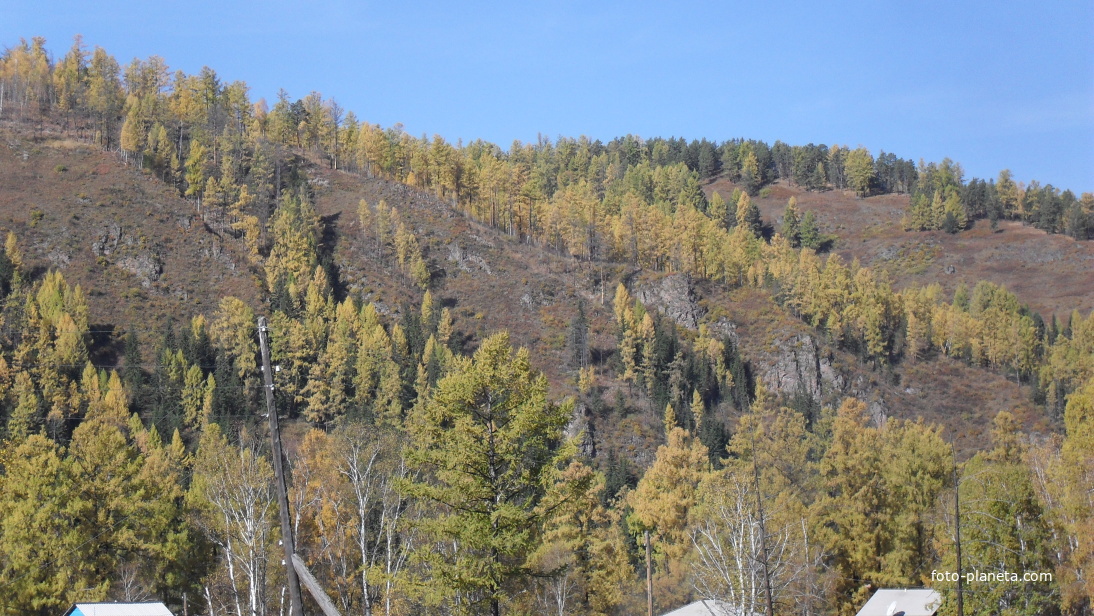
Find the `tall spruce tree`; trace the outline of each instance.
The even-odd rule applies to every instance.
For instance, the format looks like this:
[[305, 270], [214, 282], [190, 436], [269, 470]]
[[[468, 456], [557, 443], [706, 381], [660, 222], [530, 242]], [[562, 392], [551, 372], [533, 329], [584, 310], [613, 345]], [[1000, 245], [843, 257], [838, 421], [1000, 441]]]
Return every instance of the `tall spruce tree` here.
[[791, 197], [784, 211], [782, 225], [779, 232], [790, 242], [791, 246], [797, 248], [801, 246], [801, 233], [799, 216], [796, 205], [796, 199]]
[[820, 247], [822, 240], [819, 228], [818, 228], [815, 217], [812, 211], [807, 211], [801, 220], [799, 241], [802, 247], [810, 248], [815, 250]]
[[[498, 616], [510, 589], [510, 582], [522, 575], [525, 560], [539, 542], [536, 531], [543, 514], [536, 509], [544, 494], [546, 481], [560, 451], [565, 455], [569, 448], [562, 448], [562, 432], [571, 415], [573, 405], [548, 402], [546, 377], [531, 368], [529, 353], [523, 349], [514, 353], [506, 333], [487, 338], [472, 358], [457, 358], [451, 374], [438, 382], [433, 395], [416, 409], [408, 425], [412, 441], [407, 453], [409, 461], [420, 473], [421, 479], [408, 485], [408, 492], [434, 506], [420, 528], [433, 541], [423, 544], [417, 555], [429, 568], [427, 603], [445, 604], [459, 614], [488, 612]], [[438, 545], [459, 546], [454, 551], [437, 550]]]

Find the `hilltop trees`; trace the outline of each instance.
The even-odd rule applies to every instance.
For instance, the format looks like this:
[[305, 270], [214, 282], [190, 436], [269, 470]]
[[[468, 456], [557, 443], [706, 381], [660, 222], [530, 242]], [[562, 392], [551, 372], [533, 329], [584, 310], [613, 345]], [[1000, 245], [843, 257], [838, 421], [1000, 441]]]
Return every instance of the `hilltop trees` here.
[[861, 147], [848, 152], [845, 165], [849, 186], [861, 197], [867, 196], [875, 182], [875, 171], [873, 158], [869, 151]]
[[968, 226], [968, 214], [963, 206], [957, 189], [951, 186], [942, 191], [936, 191], [930, 199], [923, 193], [916, 194], [913, 198], [909, 214], [905, 216], [902, 222], [906, 230], [929, 230], [940, 229], [950, 233], [956, 233]]
[[53, 84], [55, 92], [57, 109], [68, 115], [70, 121], [77, 112], [86, 105], [87, 88], [86, 83], [86, 78], [88, 54], [83, 43], [82, 36], [77, 34], [74, 38], [72, 47], [59, 62], [55, 64], [53, 75]]
[[45, 45], [45, 38], [34, 36], [29, 44], [25, 39], [20, 39], [19, 43], [7, 49], [0, 63], [0, 79], [6, 87], [9, 111], [17, 105], [18, 114], [23, 117], [41, 117], [49, 112], [52, 101], [52, 80], [50, 60]]
[[974, 179], [965, 184], [961, 166], [945, 158], [941, 164], [920, 164], [919, 178], [912, 193], [912, 201], [902, 224], [909, 230], [923, 230], [940, 229], [954, 233], [966, 228], [976, 219], [988, 218], [994, 228], [1000, 219], [1018, 220], [1029, 223], [1050, 233], [1065, 233], [1077, 239], [1088, 239], [1091, 234], [1094, 197], [1087, 193], [1078, 199], [1071, 191], [1062, 191], [1050, 185], [1042, 186], [1034, 180], [1025, 186], [1015, 182], [1010, 170], [1002, 170], [995, 182]]

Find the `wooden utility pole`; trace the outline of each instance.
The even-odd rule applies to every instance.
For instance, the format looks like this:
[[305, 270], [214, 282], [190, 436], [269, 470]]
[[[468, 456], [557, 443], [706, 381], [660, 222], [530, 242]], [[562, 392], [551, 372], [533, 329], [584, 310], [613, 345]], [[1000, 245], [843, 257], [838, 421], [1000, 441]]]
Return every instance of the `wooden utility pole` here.
[[278, 421], [274, 400], [274, 389], [267, 337], [268, 330], [265, 317], [258, 317], [258, 326], [265, 394], [268, 414], [273, 463], [277, 482], [281, 529], [290, 605], [290, 616], [303, 616], [302, 601], [299, 581], [293, 559], [295, 552], [292, 530]]
[[647, 592], [648, 606], [648, 616], [653, 616], [653, 596], [652, 573], [652, 559], [650, 533], [648, 529], [644, 533], [646, 561]]
[[325, 616], [341, 616], [336, 607], [307, 568], [302, 558], [295, 553], [292, 557], [292, 563], [301, 579], [319, 605]]

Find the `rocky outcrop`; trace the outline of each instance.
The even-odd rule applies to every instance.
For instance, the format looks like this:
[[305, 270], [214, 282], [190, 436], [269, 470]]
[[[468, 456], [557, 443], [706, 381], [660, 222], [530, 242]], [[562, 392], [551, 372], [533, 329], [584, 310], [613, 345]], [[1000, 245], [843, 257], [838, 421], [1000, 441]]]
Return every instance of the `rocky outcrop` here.
[[565, 439], [574, 439], [580, 436], [582, 437], [578, 444], [579, 454], [592, 458], [596, 456], [596, 450], [589, 408], [583, 403], [577, 403], [574, 407], [571, 419], [564, 432]]
[[153, 282], [159, 279], [162, 272], [162, 265], [158, 257], [149, 251], [143, 251], [137, 254], [125, 256], [119, 259], [115, 263], [119, 268], [137, 277], [140, 281], [142, 286], [146, 288], [150, 288]]
[[868, 414], [876, 426], [880, 427], [884, 427], [889, 416], [889, 409], [884, 400], [879, 397], [869, 401], [867, 410]]
[[646, 306], [657, 310], [670, 318], [680, 326], [690, 329], [697, 329], [704, 312], [698, 304], [692, 285], [690, 277], [684, 274], [669, 274], [655, 281], [644, 283], [636, 290], [635, 297]]
[[447, 246], [449, 253], [446, 260], [455, 263], [459, 270], [470, 273], [478, 271], [482, 271], [489, 275], [493, 275], [491, 269], [486, 261], [480, 256], [471, 254], [456, 243], [452, 242]]
[[121, 226], [117, 223], [112, 223], [100, 233], [99, 237], [92, 244], [92, 253], [97, 256], [109, 256], [117, 250], [119, 242], [122, 236], [122, 231]]
[[138, 278], [143, 288], [150, 288], [153, 282], [158, 281], [163, 272], [162, 260], [159, 255], [150, 250], [141, 248], [144, 242], [139, 242], [131, 235], [124, 233], [120, 224], [113, 222], [103, 228], [91, 245], [91, 250], [94, 255], [102, 260], [112, 256], [114, 264], [120, 269]]
[[[820, 401], [827, 395], [846, 390], [846, 381], [833, 366], [830, 353], [826, 352], [812, 335], [803, 334], [774, 342], [773, 353], [765, 360], [753, 357], [760, 379], [771, 392], [791, 394], [803, 392]], [[646, 306], [657, 310], [684, 328], [695, 330], [706, 313], [699, 305], [689, 277], [683, 274], [671, 274], [641, 285], [635, 290], [635, 297]], [[736, 325], [724, 317], [707, 324], [713, 333], [737, 341], [738, 337]]]
[[[218, 237], [214, 236], [209, 244], [204, 246], [202, 250], [202, 256], [206, 258], [224, 265], [230, 271], [235, 272], [238, 267], [231, 252], [225, 249], [221, 241]], [[201, 241], [204, 245], [204, 240]]]
[[59, 248], [54, 247], [47, 253], [46, 258], [54, 268], [59, 269], [67, 268], [71, 262], [71, 255], [67, 252]]
[[739, 344], [740, 340], [737, 330], [737, 325], [725, 317], [720, 317], [708, 323], [709, 330], [717, 336], [730, 339], [735, 344]]
[[775, 352], [773, 361], [761, 367], [760, 379], [770, 391], [791, 394], [802, 392], [807, 393], [816, 400], [821, 400], [826, 394], [842, 391], [845, 387], [845, 379], [833, 367], [830, 354], [826, 353], [812, 336], [807, 334], [802, 334], [774, 342]]
[[[803, 392], [820, 402], [833, 395], [845, 393], [847, 389], [846, 379], [833, 365], [831, 353], [822, 347], [812, 335], [801, 334], [773, 342], [772, 352], [764, 357], [750, 357], [759, 380], [772, 392], [792, 395]], [[641, 284], [635, 291], [635, 297], [649, 308], [657, 310], [684, 328], [696, 330], [706, 313], [698, 303], [690, 278], [684, 274], [670, 274], [653, 281]], [[738, 341], [737, 325], [728, 319], [721, 317], [706, 324], [714, 334]]]

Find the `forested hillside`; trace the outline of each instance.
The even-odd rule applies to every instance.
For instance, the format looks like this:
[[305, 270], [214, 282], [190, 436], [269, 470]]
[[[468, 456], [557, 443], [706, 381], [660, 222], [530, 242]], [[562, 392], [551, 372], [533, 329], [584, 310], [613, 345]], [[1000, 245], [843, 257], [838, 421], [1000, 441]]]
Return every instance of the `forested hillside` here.
[[[868, 149], [731, 140], [542, 138], [535, 144], [448, 143], [370, 124], [318, 94], [252, 101], [245, 82], [223, 83], [211, 68], [188, 76], [157, 57], [126, 64], [78, 40], [57, 59], [39, 38], [13, 45], [0, 58], [0, 224], [7, 238], [0, 264], [0, 417], [0, 602], [15, 613], [55, 614], [74, 601], [158, 599], [195, 613], [280, 614], [287, 602], [257, 349], [256, 319], [269, 318], [277, 409], [284, 418], [293, 530], [299, 552], [344, 614], [635, 614], [646, 610], [646, 536], [650, 540], [654, 602], [661, 612], [697, 598], [718, 598], [752, 612], [851, 614], [879, 587], [935, 586], [945, 597], [942, 613], [955, 613], [954, 584], [931, 582], [932, 570], [957, 570], [955, 496], [965, 570], [1052, 573], [1052, 579], [965, 587], [968, 613], [1089, 614], [1094, 590], [1094, 315], [1088, 277], [1094, 196], [1016, 182], [1006, 170], [993, 181], [965, 180], [957, 162], [918, 163]], [[1016, 235], [1053, 254], [1020, 272], [984, 268], [973, 245], [996, 250]], [[1049, 299], [1029, 279], [1050, 271], [1076, 278]]]

